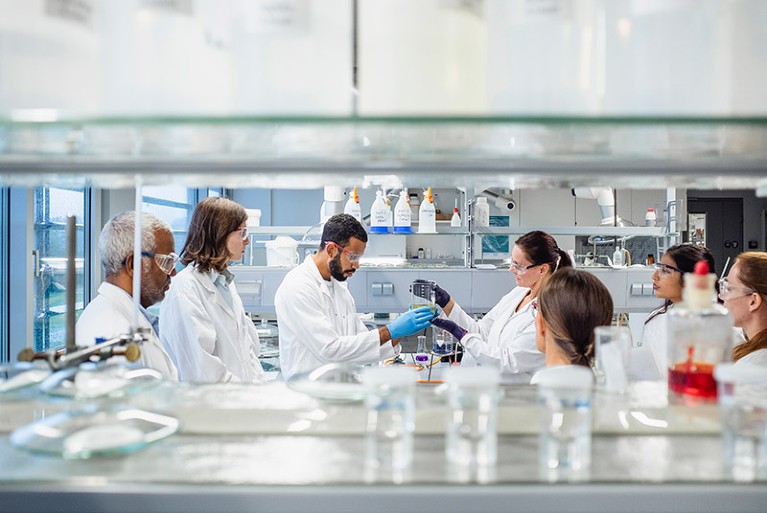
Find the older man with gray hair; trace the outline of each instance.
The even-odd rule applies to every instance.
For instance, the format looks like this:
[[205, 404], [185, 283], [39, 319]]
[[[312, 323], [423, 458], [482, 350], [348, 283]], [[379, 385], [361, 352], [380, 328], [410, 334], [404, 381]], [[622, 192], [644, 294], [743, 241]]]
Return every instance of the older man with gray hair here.
[[[101, 261], [105, 274], [105, 280], [98, 289], [98, 296], [89, 303], [80, 316], [76, 325], [76, 340], [79, 345], [92, 345], [100, 338], [108, 339], [131, 332], [133, 317], [134, 232], [135, 212], [129, 211], [116, 215], [107, 222], [100, 235], [99, 246]], [[171, 279], [176, 273], [175, 265], [178, 260], [171, 228], [168, 223], [150, 214], [144, 213], [141, 220], [141, 283], [139, 327], [149, 328], [148, 340], [142, 344], [140, 361], [143, 366], [159, 371], [166, 380], [179, 381], [176, 366], [160, 342], [158, 318], [146, 309], [162, 300], [170, 285]]]

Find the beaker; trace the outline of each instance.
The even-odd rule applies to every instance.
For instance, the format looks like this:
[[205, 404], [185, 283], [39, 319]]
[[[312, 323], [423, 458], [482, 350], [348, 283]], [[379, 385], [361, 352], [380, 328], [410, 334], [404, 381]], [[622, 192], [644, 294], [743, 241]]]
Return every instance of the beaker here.
[[424, 306], [429, 307], [432, 311], [436, 313], [435, 293], [436, 287], [436, 282], [428, 280], [417, 279], [412, 282], [410, 289], [411, 290], [410, 307], [412, 309], [416, 309]]

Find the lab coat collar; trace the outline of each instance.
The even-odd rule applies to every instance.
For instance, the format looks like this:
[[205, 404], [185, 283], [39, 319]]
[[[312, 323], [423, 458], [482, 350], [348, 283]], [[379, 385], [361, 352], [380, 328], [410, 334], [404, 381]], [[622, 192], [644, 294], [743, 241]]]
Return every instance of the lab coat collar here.
[[346, 284], [337, 280], [332, 277], [329, 282], [323, 278], [311, 254], [305, 257], [304, 265], [306, 266], [309, 273], [313, 278], [322, 293], [332, 297], [331, 290], [334, 290], [338, 287], [345, 287]]
[[239, 316], [234, 313], [241, 304], [238, 295], [233, 292], [232, 297], [233, 302], [232, 307], [227, 303], [216, 288], [214, 280], [214, 274], [219, 277], [219, 273], [214, 270], [203, 273], [198, 270], [196, 264], [190, 264], [192, 276], [204, 287], [206, 291], [212, 295], [212, 300], [229, 316], [239, 323]]
[[[133, 302], [133, 297], [121, 288], [111, 283], [104, 281], [99, 287], [98, 294], [103, 296], [122, 308], [127, 312], [131, 313]], [[139, 318], [139, 324], [143, 327], [152, 327], [157, 335], [157, 332], [154, 326], [146, 315], [140, 315]], [[139, 305], [140, 310], [142, 314], [147, 311]]]

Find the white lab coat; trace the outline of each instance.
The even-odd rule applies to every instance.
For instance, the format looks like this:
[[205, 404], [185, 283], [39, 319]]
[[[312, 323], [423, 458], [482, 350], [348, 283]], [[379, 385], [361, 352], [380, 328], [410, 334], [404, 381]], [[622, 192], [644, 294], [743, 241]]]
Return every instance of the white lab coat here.
[[266, 381], [264, 372], [257, 358], [260, 351], [259, 339], [253, 322], [247, 316], [233, 281], [229, 286], [232, 298], [232, 308], [217, 289], [209, 273], [200, 273], [192, 263], [174, 277], [171, 287], [161, 305], [160, 326], [161, 341], [176, 363], [181, 381], [204, 382], [233, 382], [262, 383]]
[[663, 379], [667, 376], [668, 360], [668, 337], [667, 328], [668, 314], [675, 305], [671, 304], [665, 313], [657, 315], [644, 325], [641, 341], [630, 353], [630, 366], [629, 379], [634, 380], [656, 380]]
[[469, 354], [464, 353], [462, 365], [471, 365], [476, 364], [493, 366], [501, 370], [503, 381], [513, 383], [528, 383], [535, 372], [545, 366], [545, 355], [536, 348], [536, 334], [535, 317], [537, 313], [532, 301], [516, 312], [517, 307], [529, 292], [530, 288], [516, 287], [502, 298], [482, 319], [476, 320], [462, 310], [458, 303], [454, 306], [448, 318], [469, 331], [463, 339], [462, 344]]
[[[94, 344], [96, 338], [101, 337], [108, 339], [131, 332], [133, 317], [133, 299], [127, 292], [113, 284], [103, 281], [98, 290], [98, 295], [85, 307], [76, 324], [76, 341], [78, 345], [90, 346]], [[155, 331], [143, 313], [139, 312], [138, 317], [139, 327], [149, 328], [148, 340], [141, 344], [140, 349], [141, 353], [139, 362], [145, 367], [154, 369], [160, 372], [166, 380], [178, 381], [178, 373], [176, 367], [168, 354], [163, 347]]]
[[283, 376], [287, 379], [299, 374], [307, 373], [327, 363], [340, 362], [365, 364], [374, 363], [396, 356], [400, 351], [399, 345], [394, 348], [390, 342], [381, 344], [378, 330], [369, 331], [357, 315], [355, 302], [345, 283], [332, 279], [329, 283], [323, 279], [312, 257], [308, 255], [304, 262], [287, 274], [277, 291], [275, 298], [275, 306], [279, 329], [280, 363]]
[[733, 366], [740, 368], [750, 367], [763, 368], [767, 369], [767, 349], [759, 349], [744, 356], [735, 362]]

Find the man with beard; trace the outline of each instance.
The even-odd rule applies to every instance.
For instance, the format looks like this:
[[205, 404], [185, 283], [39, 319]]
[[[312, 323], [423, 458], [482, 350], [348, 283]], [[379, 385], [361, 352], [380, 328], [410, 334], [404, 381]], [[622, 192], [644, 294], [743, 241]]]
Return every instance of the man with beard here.
[[[76, 342], [80, 345], [93, 345], [99, 338], [108, 339], [131, 332], [133, 320], [134, 229], [136, 212], [130, 211], [116, 215], [105, 224], [99, 239], [99, 249], [105, 280], [98, 289], [98, 296], [89, 303], [80, 316], [76, 325]], [[176, 272], [175, 265], [178, 260], [170, 224], [150, 214], [144, 213], [142, 217], [141, 230], [142, 234], [141, 279], [139, 327], [149, 329], [148, 340], [141, 345], [140, 363], [144, 366], [158, 370], [166, 380], [179, 381], [176, 367], [158, 338], [158, 317], [145, 310], [163, 299]]]
[[330, 218], [325, 224], [319, 249], [314, 255], [307, 256], [304, 262], [286, 275], [275, 296], [276, 313], [279, 326], [280, 363], [283, 376], [287, 380], [296, 375], [307, 373], [327, 363], [374, 363], [396, 356], [401, 350], [398, 339], [415, 333], [428, 327], [434, 314], [427, 306], [404, 313], [387, 325], [369, 332], [358, 316], [354, 300], [345, 282], [359, 267], [359, 261], [365, 250], [368, 238], [364, 228], [352, 215], [339, 214]]

